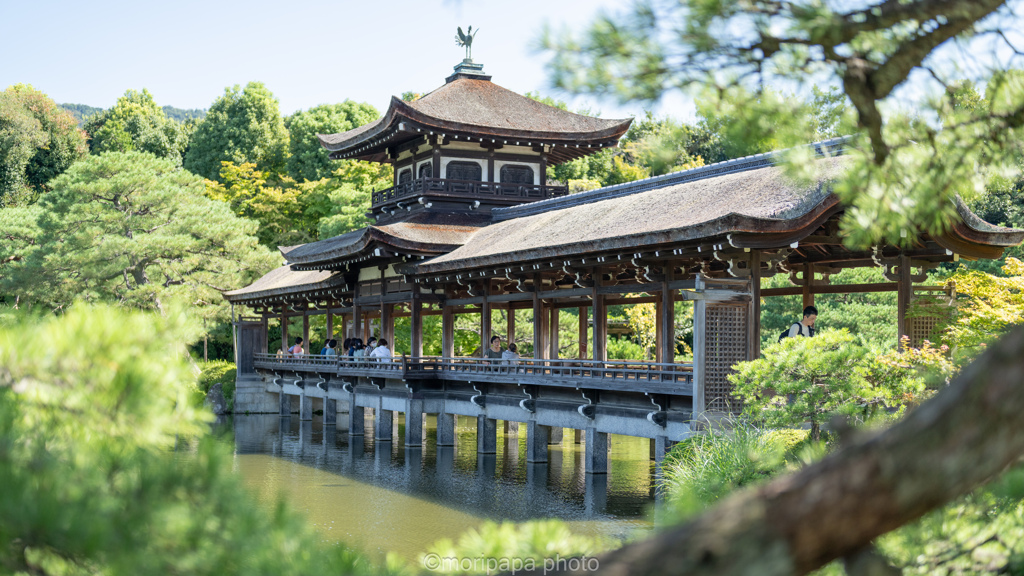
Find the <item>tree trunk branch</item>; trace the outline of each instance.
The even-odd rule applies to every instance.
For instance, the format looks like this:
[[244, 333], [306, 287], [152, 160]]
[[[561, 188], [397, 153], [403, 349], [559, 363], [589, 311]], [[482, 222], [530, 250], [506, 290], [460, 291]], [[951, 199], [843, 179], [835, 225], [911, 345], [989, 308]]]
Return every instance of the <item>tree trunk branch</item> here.
[[986, 482], [1024, 454], [1024, 425], [1019, 418], [1024, 409], [1024, 326], [1005, 336], [972, 364], [947, 388], [888, 430], [867, 434], [819, 462], [753, 490], [737, 493], [693, 521], [602, 556], [600, 566], [602, 574], [773, 575], [805, 574], [833, 560], [855, 554], [875, 538], [909, 522]]

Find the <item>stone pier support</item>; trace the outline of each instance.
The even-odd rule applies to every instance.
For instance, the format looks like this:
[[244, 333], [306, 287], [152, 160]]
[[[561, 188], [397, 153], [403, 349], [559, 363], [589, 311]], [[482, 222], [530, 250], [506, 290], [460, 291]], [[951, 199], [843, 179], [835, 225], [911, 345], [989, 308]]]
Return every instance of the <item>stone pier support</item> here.
[[550, 427], [537, 424], [534, 420], [527, 423], [527, 463], [544, 463], [548, 462], [548, 447], [550, 432]]
[[404, 443], [406, 448], [415, 447], [422, 447], [423, 429], [423, 399], [409, 399], [406, 401], [405, 430]]
[[325, 426], [336, 426], [337, 422], [337, 399], [324, 399], [324, 408], [323, 421]]
[[449, 447], [455, 445], [455, 415], [448, 413], [437, 413], [436, 447]]
[[608, 468], [608, 433], [600, 432], [593, 428], [586, 429], [585, 466], [585, 474], [607, 474]]
[[581, 444], [582, 438], [582, 430], [576, 429], [574, 429], [573, 432], [574, 440], [574, 444]]
[[379, 404], [375, 411], [375, 441], [388, 442], [393, 441], [393, 411], [382, 409]]
[[496, 454], [497, 440], [497, 421], [494, 419], [490, 419], [483, 415], [477, 416], [477, 454]]
[[550, 427], [548, 442], [549, 445], [561, 445], [563, 438], [563, 428], [559, 427]]
[[304, 392], [300, 397], [300, 421], [311, 421], [313, 414], [313, 398], [308, 396]]
[[666, 436], [658, 436], [650, 440], [650, 459], [656, 462], [659, 467], [669, 448], [669, 442]]
[[356, 398], [354, 393], [350, 393], [348, 401], [349, 405], [349, 418], [348, 433], [350, 437], [357, 436], [364, 436], [365, 432], [364, 408], [360, 406], [356, 406]]
[[279, 395], [280, 407], [280, 416], [285, 417], [289, 417], [291, 413], [291, 397], [287, 394], [282, 391]]

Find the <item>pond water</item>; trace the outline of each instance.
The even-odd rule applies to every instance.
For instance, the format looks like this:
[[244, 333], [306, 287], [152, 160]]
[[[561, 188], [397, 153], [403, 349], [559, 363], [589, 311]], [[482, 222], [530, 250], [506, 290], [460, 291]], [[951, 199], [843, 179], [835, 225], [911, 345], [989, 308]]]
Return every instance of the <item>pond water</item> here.
[[655, 483], [647, 439], [610, 435], [609, 474], [591, 476], [583, 472], [583, 444], [575, 444], [573, 432], [566, 429], [562, 444], [550, 446], [548, 464], [527, 464], [525, 430], [505, 432], [499, 421], [497, 455], [476, 454], [475, 419], [460, 417], [457, 422], [456, 447], [437, 448], [434, 444], [436, 421], [432, 416], [425, 419], [426, 437], [423, 448], [404, 448], [404, 421], [397, 417], [394, 442], [376, 443], [371, 436], [348, 438], [346, 414], [338, 414], [338, 430], [325, 429], [319, 415], [312, 422], [272, 415], [237, 415], [221, 424], [222, 431], [233, 432], [237, 471], [259, 501], [270, 509], [283, 494], [293, 507], [305, 513], [327, 540], [345, 542], [378, 559], [388, 551], [413, 561], [439, 539], [457, 537], [487, 520], [508, 521], [554, 518], [566, 521], [574, 533], [622, 538], [650, 529]]

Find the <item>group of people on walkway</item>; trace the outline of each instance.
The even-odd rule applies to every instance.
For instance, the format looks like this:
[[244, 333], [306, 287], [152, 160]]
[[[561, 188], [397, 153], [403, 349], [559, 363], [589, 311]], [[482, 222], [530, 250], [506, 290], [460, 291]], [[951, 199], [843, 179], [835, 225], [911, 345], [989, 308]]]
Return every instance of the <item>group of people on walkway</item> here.
[[500, 336], [494, 335], [490, 340], [490, 345], [484, 357], [491, 359], [500, 360], [502, 364], [514, 365], [518, 365], [520, 357], [517, 346], [514, 342], [510, 342], [507, 348], [503, 349]]
[[[337, 339], [329, 339], [321, 350], [319, 355], [326, 356], [342, 356], [352, 358], [370, 358], [380, 362], [391, 362], [393, 355], [388, 345], [388, 340], [371, 337], [364, 346], [360, 338], [349, 338], [344, 340], [342, 350], [339, 355]], [[284, 350], [278, 352], [278, 356], [302, 356], [307, 353], [303, 347], [304, 341], [303, 337], [296, 337], [294, 345]]]

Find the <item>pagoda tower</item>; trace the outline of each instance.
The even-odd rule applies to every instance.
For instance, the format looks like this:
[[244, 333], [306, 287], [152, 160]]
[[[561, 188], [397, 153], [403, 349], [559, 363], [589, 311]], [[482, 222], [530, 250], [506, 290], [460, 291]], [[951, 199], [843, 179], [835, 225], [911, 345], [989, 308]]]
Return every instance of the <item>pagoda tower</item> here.
[[548, 185], [547, 168], [613, 147], [629, 127], [633, 119], [604, 119], [576, 114], [533, 100], [492, 83], [482, 66], [467, 58], [458, 64], [443, 86], [410, 103], [393, 96], [385, 116], [371, 123], [339, 134], [319, 135], [320, 142], [333, 159], [357, 159], [394, 165], [394, 186], [373, 193], [370, 214], [379, 224], [430, 219], [429, 214], [464, 215], [463, 221], [486, 223], [491, 209], [567, 195], [568, 191], [565, 185]]

